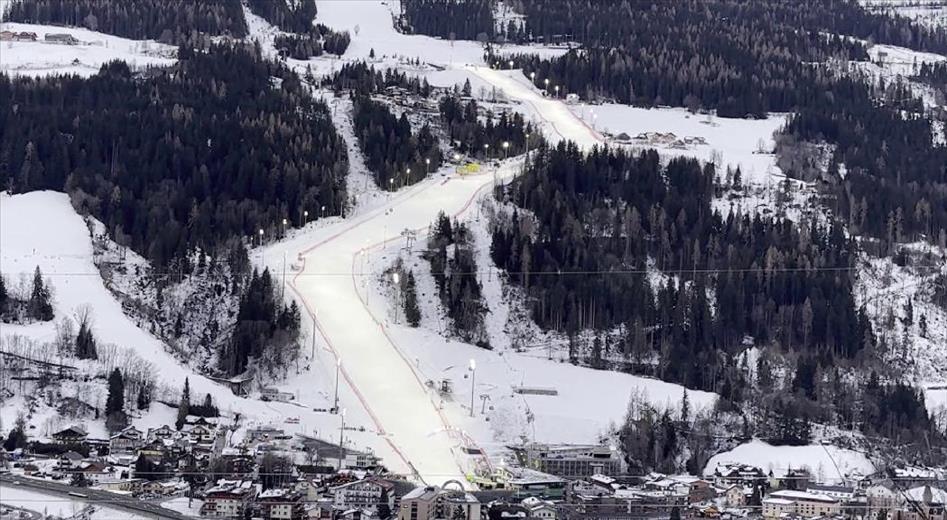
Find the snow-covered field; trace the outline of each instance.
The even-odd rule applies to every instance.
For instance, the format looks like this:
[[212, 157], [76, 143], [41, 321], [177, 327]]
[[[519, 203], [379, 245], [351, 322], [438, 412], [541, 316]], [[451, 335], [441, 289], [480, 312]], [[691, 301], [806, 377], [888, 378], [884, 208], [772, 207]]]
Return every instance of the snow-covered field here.
[[718, 464], [729, 463], [739, 463], [748, 464], [759, 468], [766, 472], [771, 471], [776, 478], [783, 476], [791, 469], [807, 468], [813, 476], [818, 477], [825, 483], [842, 482], [848, 476], [854, 474], [865, 476], [875, 473], [875, 466], [861, 453], [846, 449], [822, 445], [792, 446], [772, 446], [758, 439], [741, 445], [730, 451], [717, 454], [709, 460], [704, 471], [704, 475], [712, 475]]
[[[629, 145], [642, 148], [656, 148], [664, 155], [694, 157], [703, 161], [716, 161], [719, 166], [741, 167], [744, 182], [766, 184], [776, 182], [784, 177], [775, 162], [773, 134], [787, 122], [788, 114], [774, 114], [763, 120], [725, 118], [692, 113], [682, 108], [659, 108], [649, 109], [617, 104], [602, 104], [594, 105], [583, 103], [571, 106], [571, 111], [596, 129], [611, 134], [613, 138], [623, 133], [630, 137]], [[670, 136], [643, 135], [647, 133], [675, 134]]]
[[[0, 71], [13, 75], [42, 76], [67, 73], [88, 76], [95, 75], [103, 64], [115, 60], [123, 60], [132, 67], [167, 66], [175, 62], [176, 48], [152, 41], [135, 41], [85, 29], [8, 22], [0, 24], [0, 30], [37, 33], [37, 42], [1, 42], [0, 47]], [[82, 43], [76, 45], [49, 44], [42, 41], [47, 33], [64, 33], [72, 35]]]

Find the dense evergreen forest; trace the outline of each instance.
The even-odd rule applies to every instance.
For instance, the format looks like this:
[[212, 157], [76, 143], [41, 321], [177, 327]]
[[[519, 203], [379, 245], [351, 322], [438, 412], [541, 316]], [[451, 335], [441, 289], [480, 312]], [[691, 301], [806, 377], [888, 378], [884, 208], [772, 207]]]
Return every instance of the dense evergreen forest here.
[[451, 332], [463, 341], [490, 349], [489, 340], [484, 327], [484, 315], [488, 310], [483, 300], [480, 285], [477, 279], [477, 267], [473, 239], [469, 230], [464, 224], [450, 220], [442, 211], [431, 227], [426, 256], [429, 262], [441, 302], [445, 309], [451, 324]]
[[[475, 100], [471, 99], [465, 103], [460, 98], [448, 95], [440, 100], [439, 110], [454, 148], [459, 152], [485, 158], [507, 158], [526, 152], [528, 135], [533, 148], [541, 139], [525, 121], [521, 113], [515, 112], [511, 115], [504, 112], [496, 119], [490, 113], [481, 122], [479, 109]], [[465, 94], [469, 97], [469, 91]]]
[[887, 255], [898, 242], [925, 240], [947, 247], [947, 146], [934, 146], [930, 120], [921, 116], [923, 110], [919, 102], [907, 93], [889, 106], [879, 107], [870, 92], [859, 79], [839, 79], [836, 83], [836, 96], [825, 96], [802, 107], [792, 119], [778, 143], [781, 167], [789, 174], [814, 181], [804, 168], [796, 168], [793, 164], [806, 152], [797, 143], [828, 142], [836, 146], [829, 163], [827, 191], [835, 196], [837, 214], [847, 220], [851, 232], [883, 239]]
[[[67, 76], [44, 79], [0, 77], [0, 186], [17, 193], [41, 189], [65, 190], [71, 195], [74, 207], [103, 221], [118, 243], [132, 247], [161, 268], [197, 247], [215, 253], [229, 238], [255, 236], [263, 228], [267, 238], [275, 236], [284, 217], [297, 226], [302, 209], [325, 206], [327, 214], [339, 214], [345, 195], [346, 150], [329, 117], [326, 105], [311, 98], [301, 86], [299, 78], [285, 67], [262, 59], [258, 49], [215, 45], [209, 52], [194, 52], [182, 46], [177, 66], [136, 75], [122, 62], [110, 63], [89, 79]], [[274, 87], [272, 77], [281, 78], [281, 87]]]
[[[836, 212], [848, 221], [851, 231], [884, 239], [888, 245], [901, 240], [927, 239], [945, 245], [947, 238], [947, 148], [932, 146], [931, 129], [922, 105], [903, 85], [872, 85], [862, 77], [839, 74], [810, 63], [867, 59], [863, 45], [838, 34], [931, 51], [947, 51], [947, 32], [920, 27], [905, 19], [874, 14], [849, 1], [783, 2], [732, 2], [724, 0], [673, 2], [580, 2], [558, 1], [523, 2], [530, 36], [565, 35], [587, 47], [550, 61], [527, 55], [516, 59], [526, 75], [533, 75], [538, 87], [561, 86], [560, 93], [575, 92], [589, 99], [613, 99], [619, 102], [649, 106], [666, 104], [714, 110], [721, 116], [762, 117], [772, 110], [797, 112], [780, 143], [781, 166], [793, 176], [815, 180], [794, 166], [812, 161], [805, 156], [810, 143], [827, 142], [835, 146], [825, 189], [837, 200]], [[936, 69], [922, 68], [920, 76], [936, 80]], [[903, 118], [904, 110], [916, 115]]]
[[[880, 344], [863, 309], [857, 309], [851, 293], [856, 246], [838, 223], [825, 226], [814, 222], [801, 225], [780, 218], [716, 213], [709, 204], [714, 194], [714, 167], [691, 159], [672, 159], [664, 165], [654, 150], [633, 154], [618, 150], [595, 150], [586, 156], [571, 143], [539, 148], [521, 178], [498, 190], [498, 196], [520, 208], [494, 222], [491, 257], [524, 292], [533, 318], [539, 326], [567, 334], [571, 361], [599, 368], [620, 368], [719, 393], [723, 399], [717, 410], [749, 413], [744, 431], [779, 444], [806, 444], [810, 439], [812, 422], [827, 422], [906, 442], [920, 442], [925, 436], [941, 447], [945, 442], [924, 409], [923, 396], [916, 389], [874, 377], [867, 384], [846, 378], [845, 368], [861, 363]], [[646, 438], [669, 444], [666, 458], [653, 450], [633, 451], [647, 457], [649, 469], [665, 467], [683, 445], [662, 436], [662, 425], [679, 429], [656, 412], [646, 417]], [[748, 342], [768, 347], [751, 368], [740, 355]], [[782, 378], [776, 376], [777, 358], [795, 363]], [[585, 330], [599, 331], [590, 344], [581, 345], [577, 335]], [[624, 428], [643, 427], [637, 418]], [[626, 450], [640, 450], [634, 442]]]
[[407, 33], [425, 34], [449, 39], [476, 40], [485, 41], [494, 35], [493, 0], [403, 0], [401, 4], [402, 11], [399, 21], [401, 30]]
[[405, 112], [398, 118], [391, 112], [387, 105], [363, 95], [353, 94], [353, 124], [366, 164], [373, 174], [377, 185], [383, 189], [396, 190], [404, 186], [413, 184], [425, 178], [427, 174], [439, 168], [442, 160], [438, 142], [429, 125], [425, 123], [414, 136]]
[[[726, 379], [730, 355], [740, 349], [746, 336], [752, 336], [757, 344], [774, 343], [816, 356], [826, 364], [837, 358], [851, 358], [874, 341], [866, 315], [855, 308], [848, 269], [852, 265], [854, 245], [837, 224], [827, 228], [814, 224], [801, 228], [790, 221], [730, 213], [725, 217], [712, 210], [714, 167], [689, 159], [673, 159], [664, 167], [653, 150], [634, 155], [618, 150], [596, 150], [586, 157], [572, 144], [538, 150], [523, 176], [499, 194], [529, 212], [531, 217], [515, 213], [493, 231], [492, 257], [527, 294], [533, 318], [542, 327], [573, 335], [584, 329], [624, 331], [623, 339], [611, 345], [606, 338], [594, 345], [590, 365], [603, 367], [608, 359], [621, 359], [640, 370], [650, 365], [656, 376], [692, 387], [716, 391], [738, 402], [741, 385]], [[649, 266], [672, 276], [655, 288], [648, 281]]]
[[167, 43], [178, 43], [190, 40], [198, 33], [210, 35], [227, 35], [238, 38], [246, 36], [247, 28], [240, 0], [61, 0], [14, 0], [10, 6], [5, 20], [28, 23], [79, 26], [106, 33], [133, 39], [155, 39]]
[[251, 360], [255, 359], [260, 363], [264, 363], [272, 370], [285, 370], [298, 354], [297, 341], [300, 329], [300, 311], [294, 300], [289, 307], [282, 302], [282, 296], [277, 290], [267, 269], [261, 274], [254, 270], [241, 297], [237, 319], [230, 339], [220, 356], [218, 362], [220, 370], [228, 376], [234, 376], [244, 372]]

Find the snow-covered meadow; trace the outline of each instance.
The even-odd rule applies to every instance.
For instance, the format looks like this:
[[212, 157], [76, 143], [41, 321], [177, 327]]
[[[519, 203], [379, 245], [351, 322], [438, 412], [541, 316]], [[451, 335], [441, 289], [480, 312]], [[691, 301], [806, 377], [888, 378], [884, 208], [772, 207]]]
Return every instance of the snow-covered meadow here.
[[[79, 28], [75, 28], [7, 22], [0, 24], [0, 29], [19, 32], [34, 32], [37, 36], [37, 42], [7, 41], [0, 43], [0, 71], [11, 75], [34, 76], [43, 76], [59, 74], [94, 75], [102, 65], [114, 60], [121, 60], [138, 69], [153, 66], [167, 66], [176, 62], [176, 48], [153, 41], [137, 41]], [[47, 33], [70, 34], [80, 41], [79, 45], [70, 45], [47, 43], [43, 41]]]

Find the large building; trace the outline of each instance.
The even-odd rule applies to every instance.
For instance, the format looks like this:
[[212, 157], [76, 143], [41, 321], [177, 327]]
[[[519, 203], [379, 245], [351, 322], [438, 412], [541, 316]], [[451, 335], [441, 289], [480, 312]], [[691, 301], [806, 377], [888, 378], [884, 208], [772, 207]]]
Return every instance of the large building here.
[[571, 479], [582, 478], [597, 474], [613, 475], [622, 473], [622, 463], [621, 459], [616, 451], [606, 446], [594, 445], [554, 445], [533, 443], [523, 446], [510, 446], [522, 466], [565, 478]]
[[839, 500], [823, 494], [818, 494], [801, 491], [787, 490], [781, 490], [769, 494], [762, 502], [764, 518], [771, 519], [779, 518], [785, 515], [798, 515], [806, 517], [837, 515], [840, 511], [840, 505]]
[[282, 489], [269, 489], [260, 493], [258, 500], [258, 504], [262, 517], [266, 520], [301, 520], [305, 514], [304, 505], [301, 493], [292, 490]]
[[394, 486], [392, 482], [376, 478], [368, 478], [346, 483], [330, 489], [334, 497], [334, 505], [339, 509], [366, 509], [374, 512], [380, 516], [391, 512], [394, 506]]
[[459, 520], [481, 520], [481, 505], [478, 499], [466, 491], [441, 488], [434, 486], [416, 488], [402, 497], [398, 514], [398, 520], [435, 520], [440, 519]]
[[224, 518], [243, 519], [248, 508], [252, 503], [256, 493], [255, 487], [251, 481], [227, 480], [220, 480], [205, 492], [204, 502], [200, 510], [201, 516], [217, 518]]
[[433, 486], [427, 487], [419, 487], [411, 491], [401, 498], [400, 506], [398, 514], [398, 520], [434, 520], [436, 518], [436, 511], [437, 507], [436, 502], [440, 489]]
[[517, 497], [521, 497], [564, 498], [566, 486], [566, 480], [560, 477], [539, 471], [526, 468], [504, 466], [496, 470], [496, 479], [506, 489], [513, 491]]

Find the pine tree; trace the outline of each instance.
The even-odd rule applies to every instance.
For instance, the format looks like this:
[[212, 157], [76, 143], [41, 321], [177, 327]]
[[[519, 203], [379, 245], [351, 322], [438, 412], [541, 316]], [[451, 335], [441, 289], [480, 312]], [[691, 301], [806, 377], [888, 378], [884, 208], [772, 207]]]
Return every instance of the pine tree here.
[[26, 422], [23, 415], [19, 415], [15, 423], [14, 428], [10, 430], [7, 437], [3, 443], [3, 449], [7, 451], [12, 451], [16, 449], [25, 447], [27, 445]]
[[27, 309], [28, 315], [31, 319], [39, 321], [47, 321], [52, 320], [54, 315], [51, 300], [51, 295], [49, 289], [43, 279], [39, 266], [36, 266], [34, 273], [32, 289]]
[[142, 385], [139, 390], [136, 401], [136, 405], [138, 410], [147, 410], [150, 406], [151, 396], [149, 387], [146, 385]]
[[117, 412], [121, 412], [124, 407], [124, 396], [125, 386], [123, 377], [119, 369], [115, 367], [109, 376], [108, 381], [108, 392], [105, 410], [107, 415]]
[[686, 425], [689, 423], [690, 417], [690, 406], [688, 394], [686, 388], [683, 393], [682, 401], [681, 406], [681, 422]]
[[176, 429], [180, 431], [184, 426], [186, 422], [186, 418], [189, 414], [190, 410], [190, 394], [189, 379], [186, 377], [182, 396], [179, 405], [177, 414], [177, 418], [175, 423]]
[[421, 312], [418, 303], [417, 298], [416, 281], [412, 271], [409, 271], [406, 278], [404, 293], [404, 306], [405, 318], [411, 327], [418, 327], [421, 320]]
[[80, 325], [78, 333], [75, 342], [75, 354], [78, 359], [98, 359], [95, 339], [91, 331], [90, 314], [85, 310], [79, 317]]
[[0, 275], [0, 316], [6, 313], [9, 297], [6, 288], [4, 277]]

